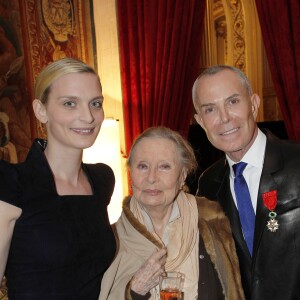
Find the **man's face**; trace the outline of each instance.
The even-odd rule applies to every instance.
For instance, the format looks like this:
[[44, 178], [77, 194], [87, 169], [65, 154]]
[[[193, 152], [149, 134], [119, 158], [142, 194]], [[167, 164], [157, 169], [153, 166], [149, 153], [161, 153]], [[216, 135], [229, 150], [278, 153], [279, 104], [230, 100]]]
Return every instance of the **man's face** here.
[[210, 142], [217, 148], [223, 151], [234, 161], [239, 161], [249, 149], [253, 143], [257, 134], [257, 126], [255, 121], [258, 111], [260, 99], [255, 93], [251, 97], [242, 83], [242, 79], [237, 74], [230, 70], [224, 70], [216, 74], [205, 76], [198, 80], [196, 88], [196, 94], [195, 107], [197, 112], [195, 119], [205, 131]]

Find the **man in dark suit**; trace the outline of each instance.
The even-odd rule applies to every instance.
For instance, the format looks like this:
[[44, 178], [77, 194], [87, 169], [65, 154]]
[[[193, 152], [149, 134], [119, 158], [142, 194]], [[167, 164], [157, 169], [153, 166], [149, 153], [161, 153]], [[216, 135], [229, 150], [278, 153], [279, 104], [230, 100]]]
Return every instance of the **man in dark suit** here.
[[[240, 264], [242, 282], [247, 300], [293, 300], [300, 299], [300, 143], [280, 140], [269, 132], [258, 129], [256, 119], [260, 102], [259, 96], [253, 93], [249, 82], [244, 73], [234, 67], [226, 66], [214, 66], [204, 71], [196, 80], [193, 87], [193, 100], [196, 111], [195, 119], [205, 131], [210, 142], [217, 148], [225, 152], [226, 157], [221, 159], [203, 172], [199, 179], [198, 194], [220, 202], [231, 223], [232, 229]], [[236, 173], [238, 165], [243, 166], [241, 173]], [[244, 194], [240, 195], [242, 189]]]

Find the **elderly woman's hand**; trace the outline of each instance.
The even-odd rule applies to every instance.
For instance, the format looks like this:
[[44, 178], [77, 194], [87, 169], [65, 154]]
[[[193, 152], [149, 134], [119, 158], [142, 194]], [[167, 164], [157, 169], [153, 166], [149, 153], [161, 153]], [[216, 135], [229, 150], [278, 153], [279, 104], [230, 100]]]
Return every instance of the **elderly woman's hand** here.
[[159, 281], [159, 276], [164, 270], [164, 266], [166, 262], [166, 256], [167, 252], [166, 249], [161, 249], [154, 252], [148, 259], [134, 275], [131, 281], [131, 290], [140, 295], [144, 295], [157, 285]]

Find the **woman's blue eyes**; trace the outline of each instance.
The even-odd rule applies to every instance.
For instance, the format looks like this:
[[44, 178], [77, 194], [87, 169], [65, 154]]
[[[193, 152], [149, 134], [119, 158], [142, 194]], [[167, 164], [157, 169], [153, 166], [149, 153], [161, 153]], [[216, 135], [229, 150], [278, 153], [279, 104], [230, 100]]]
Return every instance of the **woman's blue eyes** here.
[[90, 104], [94, 107], [97, 108], [101, 108], [102, 106], [102, 102], [100, 101], [94, 101]]
[[68, 102], [64, 102], [64, 106], [69, 107], [74, 107], [75, 106], [75, 102], [73, 101], [66, 101]]
[[161, 169], [167, 170], [171, 168], [172, 167], [168, 164], [164, 164], [158, 167]]
[[[98, 101], [99, 100], [95, 101], [92, 101], [90, 104], [91, 107], [94, 108], [102, 108], [102, 101]], [[75, 107], [77, 103], [75, 102], [77, 101], [70, 100], [63, 103], [63, 105], [67, 107]]]
[[138, 164], [137, 168], [138, 166], [138, 169], [145, 169], [148, 167], [144, 164]]
[[[161, 164], [163, 165], [159, 165], [158, 168], [160, 170], [167, 170], [171, 169], [171, 166], [168, 164]], [[143, 170], [147, 170], [149, 168], [148, 165], [144, 164], [138, 164], [137, 168]]]

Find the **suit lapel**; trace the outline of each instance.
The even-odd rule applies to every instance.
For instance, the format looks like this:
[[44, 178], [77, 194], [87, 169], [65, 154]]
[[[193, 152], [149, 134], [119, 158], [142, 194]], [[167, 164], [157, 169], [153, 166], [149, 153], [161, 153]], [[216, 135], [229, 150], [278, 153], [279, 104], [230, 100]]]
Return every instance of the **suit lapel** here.
[[283, 159], [278, 139], [268, 132], [264, 132], [267, 137], [267, 143], [265, 153], [264, 163], [261, 177], [259, 187], [257, 203], [253, 254], [252, 260], [242, 233], [241, 226], [237, 209], [231, 194], [229, 178], [229, 167], [226, 159], [218, 174], [214, 179], [216, 186], [220, 186], [217, 192], [217, 200], [218, 200], [230, 221], [233, 235], [235, 240], [236, 246], [239, 253], [239, 259], [241, 264], [246, 265], [246, 270], [251, 263], [253, 269], [255, 265], [257, 252], [263, 235], [264, 230], [267, 230], [266, 226], [267, 224], [269, 212], [264, 205], [262, 195], [266, 192], [273, 190], [279, 190], [279, 186], [281, 185], [283, 178], [280, 171], [283, 169]]
[[278, 176], [278, 171], [283, 168], [283, 160], [280, 148], [276, 142], [271, 135], [267, 133], [267, 143], [265, 152], [265, 156], [263, 168], [259, 186], [256, 214], [256, 219], [254, 241], [253, 258], [255, 258], [264, 230], [267, 230], [266, 227], [267, 224], [269, 211], [267, 209], [264, 205], [262, 196], [264, 192], [268, 192], [272, 190], [278, 190], [278, 186], [281, 184], [282, 177]]

